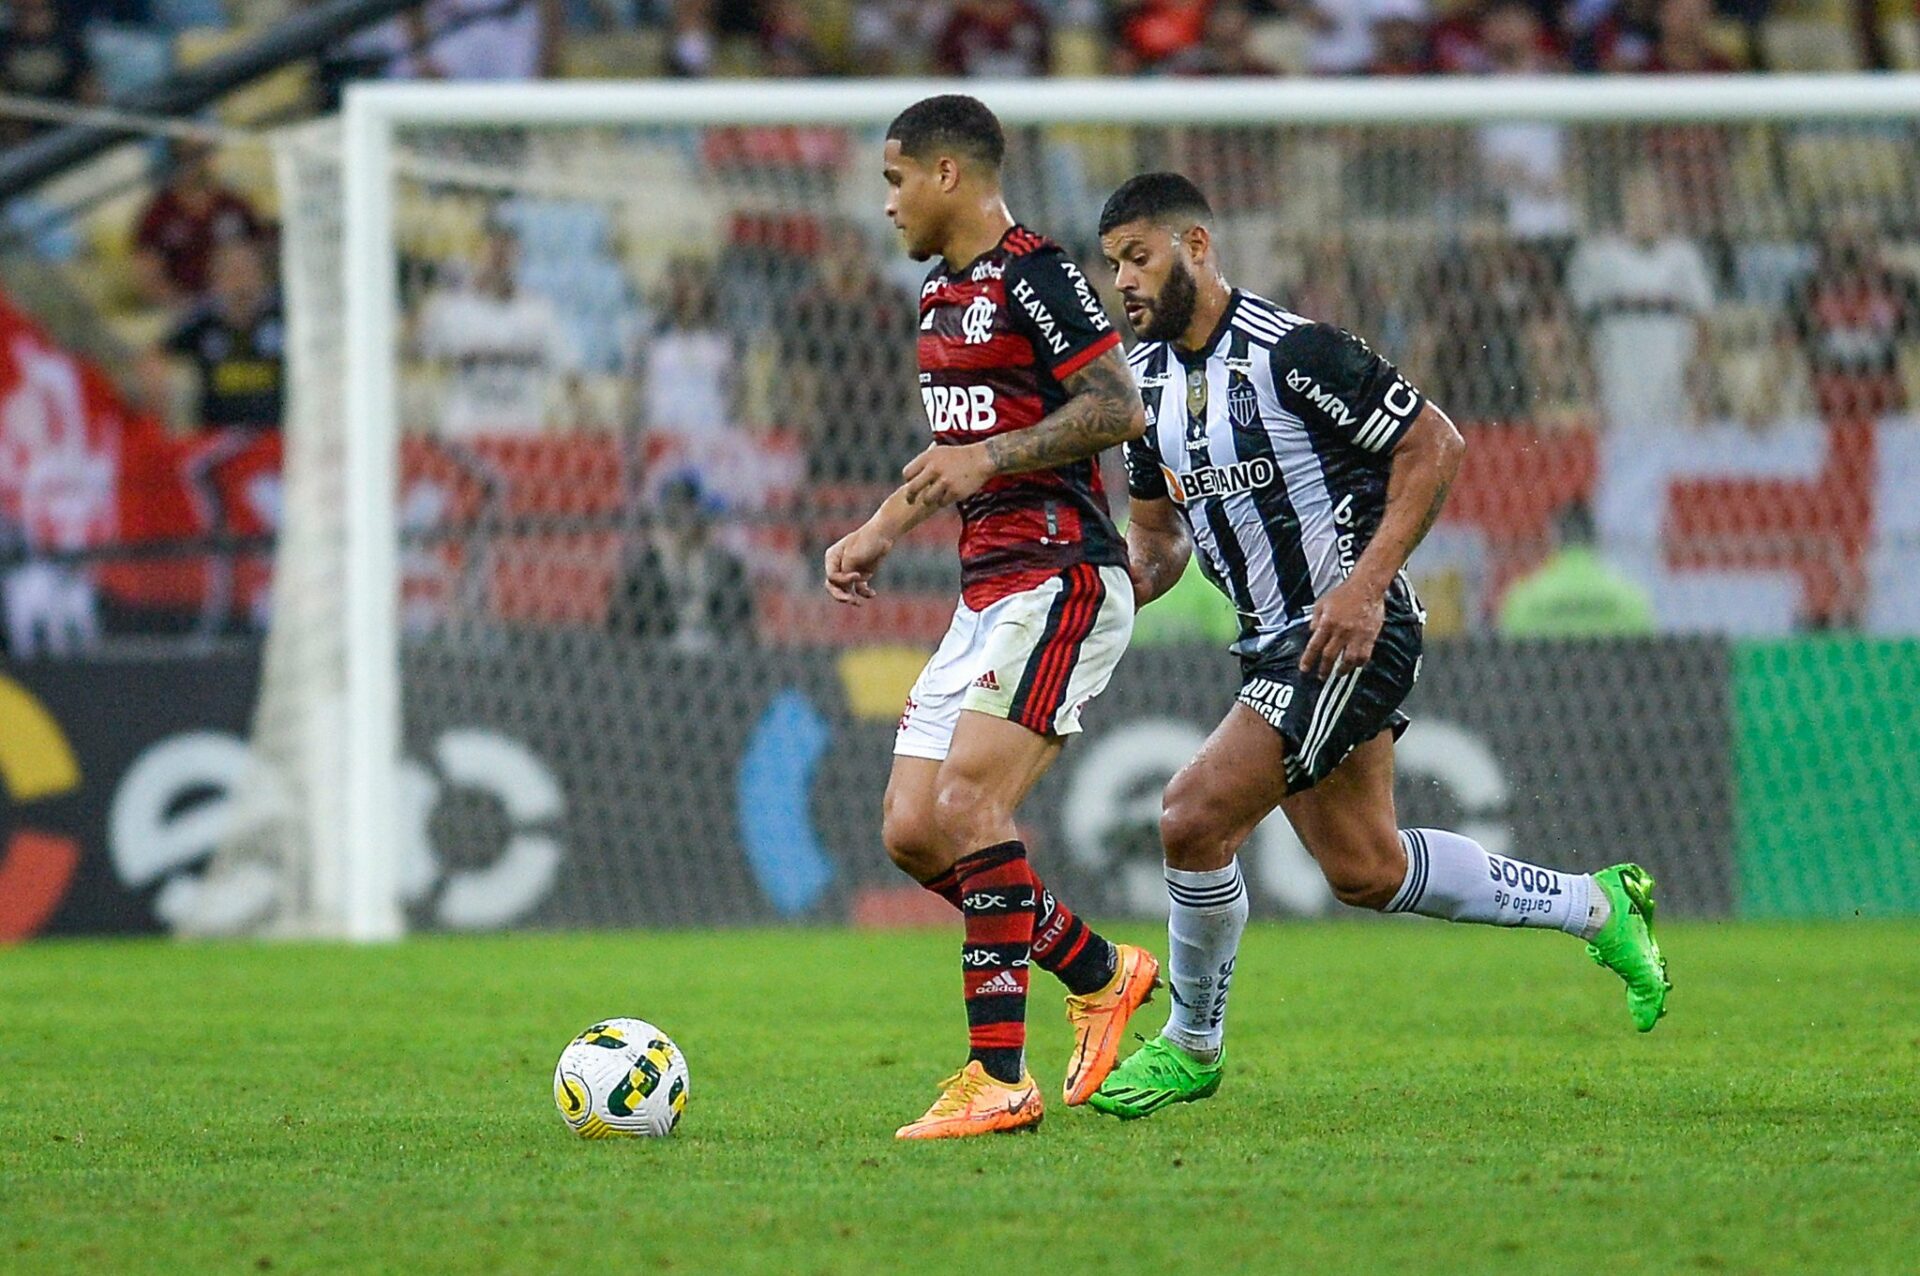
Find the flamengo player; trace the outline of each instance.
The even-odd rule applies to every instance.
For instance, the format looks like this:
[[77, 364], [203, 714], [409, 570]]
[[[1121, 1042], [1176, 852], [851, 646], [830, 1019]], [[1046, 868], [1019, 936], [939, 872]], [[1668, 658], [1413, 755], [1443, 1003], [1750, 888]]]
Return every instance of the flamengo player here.
[[825, 560], [826, 586], [835, 599], [855, 606], [875, 592], [870, 580], [898, 538], [942, 507], [959, 502], [963, 595], [948, 633], [908, 695], [885, 799], [882, 837], [895, 864], [963, 911], [962, 964], [971, 1057], [923, 1117], [898, 1131], [901, 1138], [945, 1138], [1032, 1127], [1042, 1119], [1041, 1099], [1023, 1060], [1029, 962], [1041, 965], [1065, 983], [1075, 1044], [1063, 1088], [1068, 1105], [1084, 1103], [1111, 1070], [1126, 1022], [1155, 986], [1159, 965], [1148, 952], [1092, 933], [1033, 873], [1014, 821], [1014, 811], [1078, 726], [1081, 709], [1104, 688], [1131, 634], [1134, 607], [1123, 544], [1108, 514], [1095, 459], [1101, 450], [1139, 436], [1145, 420], [1115, 332], [1084, 276], [1057, 246], [1013, 222], [1000, 193], [1003, 135], [994, 114], [974, 98], [949, 94], [917, 102], [892, 122], [883, 154], [889, 213], [914, 260], [941, 258], [921, 289], [918, 347], [921, 391], [936, 441], [905, 469], [906, 481], [863, 526], [829, 548]]
[[1653, 878], [1632, 863], [1578, 875], [1517, 862], [1452, 831], [1397, 828], [1393, 796], [1393, 741], [1408, 723], [1398, 707], [1418, 677], [1424, 616], [1401, 567], [1439, 513], [1465, 446], [1450, 420], [1357, 337], [1229, 287], [1213, 252], [1208, 201], [1187, 178], [1160, 172], [1131, 179], [1109, 198], [1099, 223], [1100, 242], [1141, 343], [1128, 355], [1148, 412], [1148, 431], [1126, 449], [1132, 512], [1128, 536], [1136, 593], [1143, 606], [1178, 580], [1191, 552], [1240, 613], [1242, 688], [1224, 721], [1165, 791], [1161, 827], [1171, 901], [1168, 962], [1173, 1008], [1166, 1030], [1116, 1068], [1090, 1102], [1098, 1110], [1129, 1119], [1213, 1094], [1221, 1081], [1225, 1000], [1248, 907], [1236, 849], [1277, 804], [1345, 904], [1467, 922], [1559, 929], [1587, 940], [1592, 957], [1622, 977], [1635, 1026], [1647, 1032], [1664, 1012], [1669, 983], [1653, 934]]

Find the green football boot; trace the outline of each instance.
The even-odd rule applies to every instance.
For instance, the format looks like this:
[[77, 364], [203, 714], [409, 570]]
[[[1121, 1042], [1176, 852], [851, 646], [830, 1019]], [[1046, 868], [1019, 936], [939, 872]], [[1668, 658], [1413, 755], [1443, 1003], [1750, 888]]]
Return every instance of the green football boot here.
[[1155, 1037], [1117, 1066], [1087, 1102], [1096, 1110], [1123, 1120], [1141, 1119], [1175, 1103], [1193, 1102], [1213, 1096], [1221, 1084], [1225, 1051], [1213, 1064], [1205, 1064], [1163, 1037]]
[[1649, 1032], [1666, 1013], [1666, 999], [1672, 985], [1666, 974], [1666, 963], [1653, 934], [1655, 908], [1653, 876], [1638, 865], [1629, 863], [1612, 866], [1594, 873], [1594, 881], [1605, 891], [1613, 908], [1607, 924], [1593, 938], [1586, 949], [1594, 961], [1618, 974], [1626, 984], [1627, 1005], [1638, 1031]]

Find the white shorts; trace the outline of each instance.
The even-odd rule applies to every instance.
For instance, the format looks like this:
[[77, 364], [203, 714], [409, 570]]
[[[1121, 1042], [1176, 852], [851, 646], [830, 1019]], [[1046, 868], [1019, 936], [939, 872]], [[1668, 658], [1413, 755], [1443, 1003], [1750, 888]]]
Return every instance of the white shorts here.
[[895, 755], [944, 760], [963, 708], [1014, 721], [1044, 736], [1077, 734], [1084, 705], [1105, 689], [1131, 635], [1135, 611], [1130, 579], [1125, 567], [1080, 565], [1068, 569], [1036, 588], [1008, 596], [978, 612], [960, 603], [947, 634], [911, 689], [897, 730]]

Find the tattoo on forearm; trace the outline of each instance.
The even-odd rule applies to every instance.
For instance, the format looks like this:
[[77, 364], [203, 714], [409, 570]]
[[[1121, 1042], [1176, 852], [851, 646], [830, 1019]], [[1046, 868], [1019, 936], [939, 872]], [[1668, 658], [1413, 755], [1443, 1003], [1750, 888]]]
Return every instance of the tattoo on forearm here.
[[1090, 457], [1131, 437], [1142, 410], [1139, 394], [1123, 357], [1117, 347], [1096, 359], [1062, 382], [1072, 397], [1062, 407], [1033, 426], [994, 437], [987, 442], [987, 454], [999, 474], [1018, 473], [1057, 467]]

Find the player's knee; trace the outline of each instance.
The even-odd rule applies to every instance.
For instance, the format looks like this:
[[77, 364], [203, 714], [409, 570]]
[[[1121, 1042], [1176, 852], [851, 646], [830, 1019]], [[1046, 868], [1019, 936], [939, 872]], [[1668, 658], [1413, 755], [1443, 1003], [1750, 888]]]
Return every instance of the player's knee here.
[[1335, 854], [1323, 854], [1319, 857], [1323, 873], [1336, 899], [1346, 905], [1378, 911], [1386, 906], [1398, 891], [1404, 877], [1404, 862], [1396, 839], [1389, 854], [1367, 843], [1340, 848]]
[[882, 839], [888, 856], [897, 867], [917, 880], [924, 881], [936, 876], [948, 866], [930, 804], [922, 802], [899, 802], [889, 801], [883, 814]]
[[1011, 814], [998, 793], [972, 776], [942, 776], [933, 801], [932, 822], [943, 845], [959, 857], [1004, 839], [1011, 824]]
[[1162, 803], [1160, 831], [1166, 863], [1173, 868], [1186, 871], [1206, 871], [1221, 868], [1230, 862], [1241, 838], [1238, 830], [1225, 827], [1221, 822], [1216, 804], [1207, 801], [1199, 795], [1176, 786], [1169, 789]]

